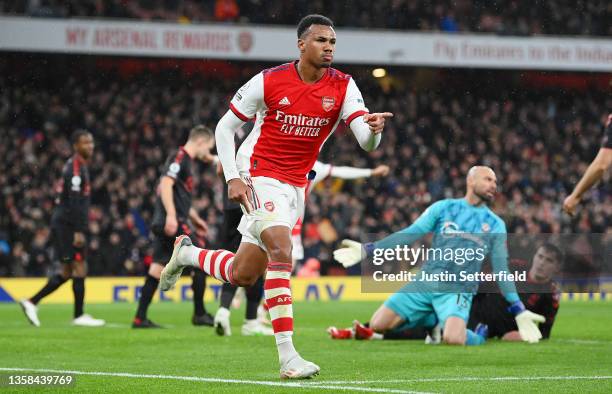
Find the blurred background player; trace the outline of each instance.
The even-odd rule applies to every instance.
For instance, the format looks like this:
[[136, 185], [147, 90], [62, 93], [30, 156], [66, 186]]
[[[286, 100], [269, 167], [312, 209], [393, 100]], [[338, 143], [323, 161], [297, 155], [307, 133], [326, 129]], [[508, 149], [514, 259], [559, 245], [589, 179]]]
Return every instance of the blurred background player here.
[[56, 204], [51, 221], [51, 235], [56, 256], [62, 264], [62, 271], [52, 276], [41, 290], [28, 300], [22, 300], [20, 304], [27, 318], [34, 326], [39, 327], [40, 323], [37, 313], [37, 305], [42, 299], [50, 294], [71, 278], [74, 297], [74, 319], [72, 323], [79, 326], [103, 326], [105, 321], [84, 313], [85, 279], [87, 272], [86, 258], [87, 254], [87, 244], [88, 220], [90, 200], [91, 181], [87, 165], [94, 153], [94, 140], [92, 134], [84, 130], [77, 130], [72, 134], [71, 139], [74, 154], [65, 164], [62, 171], [62, 177], [56, 189], [57, 193]]
[[[153, 246], [153, 261], [150, 266], [142, 289], [136, 314], [132, 324], [133, 328], [160, 328], [147, 317], [148, 308], [159, 283], [160, 274], [165, 264], [170, 258], [175, 237], [183, 234], [190, 237], [195, 244], [203, 244], [208, 231], [207, 225], [191, 205], [192, 201], [193, 181], [192, 167], [196, 159], [206, 163], [211, 163], [216, 159], [210, 152], [215, 143], [213, 131], [202, 124], [191, 129], [187, 142], [176, 151], [170, 154], [165, 162], [158, 186], [158, 194], [151, 228], [154, 235]], [[193, 269], [192, 278], [192, 283], [194, 310], [191, 322], [195, 325], [205, 325], [212, 326], [213, 322], [212, 316], [206, 312], [203, 302], [206, 277], [205, 273], [198, 269]]]
[[[307, 198], [309, 194], [318, 183], [330, 177], [342, 179], [358, 179], [371, 177], [386, 176], [389, 172], [389, 167], [385, 165], [380, 165], [373, 169], [344, 166], [335, 166], [316, 160], [311, 173], [314, 174], [314, 178], [308, 182], [305, 193]], [[231, 302], [236, 292], [237, 287], [225, 282], [221, 295], [221, 306], [215, 316], [215, 326], [219, 335], [231, 335], [229, 319]], [[292, 254], [294, 271], [298, 270], [297, 263], [304, 258], [304, 252], [301, 233], [304, 216], [304, 211], [292, 230]], [[252, 328], [263, 329], [267, 335], [269, 331], [256, 319], [257, 307], [247, 303], [255, 297], [248, 292], [253, 292], [252, 287], [246, 292], [247, 304], [247, 316], [243, 330], [243, 335], [250, 335], [247, 326], [250, 319]], [[235, 236], [236, 247], [227, 249], [236, 250], [241, 238], [237, 236], [239, 232], [232, 227], [228, 228], [225, 220], [222, 229], [224, 235], [229, 230], [231, 240]], [[238, 225], [242, 215], [241, 211], [235, 213], [229, 212], [224, 207], [224, 212], [229, 214], [231, 226]], [[231, 203], [236, 210], [240, 210], [240, 205], [236, 203]], [[235, 245], [226, 241], [221, 245]], [[258, 281], [257, 285], [263, 286], [263, 281]], [[222, 239], [227, 238], [222, 235]]]
[[[297, 27], [299, 60], [268, 69], [258, 74], [240, 88], [231, 101], [230, 109], [218, 123], [216, 131], [219, 158], [222, 163], [230, 199], [240, 203], [245, 211], [239, 227], [242, 236], [242, 242], [236, 254], [223, 250], [209, 250], [193, 247], [186, 236], [176, 240], [173, 256], [162, 273], [160, 283], [163, 290], [174, 285], [184, 267], [189, 266], [199, 267], [219, 280], [241, 286], [252, 286], [266, 270], [265, 295], [271, 317], [279, 358], [281, 378], [306, 378], [317, 374], [320, 369], [317, 365], [302, 358], [293, 346], [293, 317], [290, 278], [292, 270], [291, 245], [291, 230], [302, 213], [308, 172], [312, 169], [323, 144], [342, 119], [348, 124], [363, 150], [371, 151], [379, 145], [386, 117], [392, 117], [391, 113], [368, 113], [359, 89], [350, 76], [331, 68], [336, 42], [336, 37], [332, 21], [320, 15], [309, 15], [302, 19]], [[247, 121], [256, 116], [255, 127], [240, 148], [236, 157], [234, 134]]]
[[571, 194], [564, 200], [563, 206], [563, 210], [570, 215], [574, 215], [577, 206], [580, 202], [585, 192], [589, 190], [594, 184], [601, 180], [605, 172], [612, 163], [612, 114], [609, 114], [603, 128], [603, 137], [600, 149], [597, 155], [593, 160]]
[[[467, 176], [467, 191], [464, 198], [438, 201], [432, 205], [410, 226], [377, 242], [364, 244], [348, 240], [343, 241], [343, 248], [334, 251], [334, 258], [347, 267], [361, 262], [364, 250], [369, 257], [377, 249], [392, 249], [400, 245], [410, 245], [430, 233], [434, 233], [431, 249], [442, 250], [455, 249], [474, 250], [484, 244], [486, 253], [490, 255], [494, 272], [508, 271], [508, 255], [506, 243], [506, 230], [504, 222], [487, 207], [487, 203], [493, 201], [497, 188], [497, 179], [492, 169], [484, 166], [475, 166], [470, 169]], [[434, 328], [437, 324], [443, 328], [443, 341], [448, 344], [459, 345], [479, 345], [485, 342], [486, 337], [467, 328], [473, 294], [477, 289], [477, 283], [467, 282], [452, 286], [444, 293], [439, 292], [439, 283], [413, 281], [394, 294], [375, 312], [370, 321], [370, 328], [379, 333], [409, 329], [417, 327]], [[513, 282], [499, 281], [499, 285], [506, 300], [510, 303], [523, 339], [530, 342], [536, 342], [542, 337], [535, 323], [545, 321], [544, 317], [528, 311], [520, 300]], [[482, 261], [475, 260], [464, 266], [440, 257], [424, 261], [421, 271], [427, 273], [456, 272], [461, 269], [467, 272], [479, 272]], [[447, 236], [447, 234], [468, 234], [464, 237]]]
[[[528, 273], [528, 283], [518, 282], [516, 284], [520, 299], [528, 310], [543, 316], [547, 319], [538, 325], [542, 335], [542, 339], [548, 339], [559, 307], [559, 288], [554, 279], [555, 275], [559, 273], [562, 265], [563, 255], [559, 248], [552, 244], [546, 243], [539, 247], [533, 257]], [[473, 297], [468, 324], [468, 328], [489, 338], [496, 337], [509, 341], [522, 341], [515, 319], [508, 309], [510, 305], [502, 295], [494, 293], [479, 293]], [[410, 329], [390, 331], [383, 334], [377, 333], [371, 329], [369, 323], [362, 324], [355, 320], [353, 327], [345, 329], [339, 329], [330, 326], [327, 330], [332, 339], [355, 339], [360, 340], [383, 339], [428, 339], [427, 343], [435, 343], [439, 342], [441, 330], [437, 326], [432, 329], [417, 327]], [[526, 261], [513, 259], [510, 264], [510, 271], [518, 270], [523, 271], [528, 264]]]

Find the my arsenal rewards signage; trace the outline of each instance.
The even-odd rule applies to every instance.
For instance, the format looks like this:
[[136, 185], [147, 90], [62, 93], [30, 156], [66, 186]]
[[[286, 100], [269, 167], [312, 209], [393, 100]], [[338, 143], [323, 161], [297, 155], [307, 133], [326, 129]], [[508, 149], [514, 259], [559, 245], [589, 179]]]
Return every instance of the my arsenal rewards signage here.
[[187, 25], [164, 23], [127, 22], [74, 19], [64, 20], [52, 19], [4, 18], [0, 17], [0, 50], [55, 52], [119, 55], [204, 58], [250, 59], [255, 45], [254, 28], [230, 28], [220, 25]]
[[[53, 52], [138, 56], [175, 57], [248, 60], [286, 61], [297, 57], [295, 29], [264, 26], [213, 24], [187, 25], [183, 24], [73, 19], [38, 19], [15, 17], [0, 17], [0, 51]], [[501, 37], [493, 35], [467, 34], [414, 33], [337, 29], [338, 42], [335, 63], [344, 63], [383, 65], [412, 65], [452, 67], [563, 70], [612, 72], [612, 39], [595, 38], [547, 37]], [[322, 102], [324, 108], [332, 103]]]

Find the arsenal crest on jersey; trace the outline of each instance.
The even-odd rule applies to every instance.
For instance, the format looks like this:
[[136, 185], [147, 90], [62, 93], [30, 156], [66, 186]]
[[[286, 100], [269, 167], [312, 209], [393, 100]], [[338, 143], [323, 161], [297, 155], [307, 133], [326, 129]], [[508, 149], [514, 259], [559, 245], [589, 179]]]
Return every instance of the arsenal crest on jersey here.
[[328, 112], [333, 109], [333, 108], [335, 104], [335, 98], [327, 96], [323, 96], [325, 97], [322, 97], [322, 108], [327, 112]]

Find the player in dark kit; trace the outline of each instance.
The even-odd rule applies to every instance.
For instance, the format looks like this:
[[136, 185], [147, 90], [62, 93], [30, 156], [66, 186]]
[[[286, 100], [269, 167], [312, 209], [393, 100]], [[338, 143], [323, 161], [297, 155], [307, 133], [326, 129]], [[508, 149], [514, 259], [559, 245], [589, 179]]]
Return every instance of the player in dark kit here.
[[73, 324], [81, 326], [101, 326], [105, 324], [104, 320], [96, 319], [83, 312], [85, 288], [87, 244], [86, 235], [88, 231], [88, 214], [90, 203], [90, 186], [91, 182], [87, 165], [94, 152], [94, 142], [92, 134], [84, 130], [77, 130], [72, 135], [71, 139], [73, 146], [74, 154], [65, 164], [62, 171], [62, 177], [56, 188], [57, 193], [56, 206], [53, 212], [51, 222], [51, 237], [54, 247], [55, 254], [62, 264], [62, 272], [54, 274], [39, 292], [28, 300], [22, 300], [20, 304], [27, 318], [34, 326], [39, 327], [40, 323], [37, 313], [37, 305], [42, 299], [56, 290], [65, 282], [72, 278], [74, 297], [74, 317]]
[[[195, 159], [211, 164], [216, 159], [210, 152], [215, 143], [213, 130], [199, 124], [190, 131], [187, 143], [171, 154], [166, 161], [160, 178], [152, 225], [152, 231], [154, 235], [153, 246], [153, 261], [150, 266], [141, 293], [137, 312], [132, 324], [132, 328], [158, 328], [161, 327], [147, 318], [147, 311], [159, 283], [160, 274], [165, 264], [169, 260], [172, 253], [174, 240], [177, 235], [188, 235], [192, 241], [203, 246], [203, 238], [207, 235], [208, 229], [206, 224], [195, 209], [191, 207], [193, 186], [192, 166]], [[203, 301], [206, 275], [203, 271], [194, 268], [192, 282], [194, 309], [192, 320], [193, 325], [213, 325], [213, 317], [206, 312]]]
[[[546, 243], [539, 247], [533, 257], [527, 276], [527, 282], [518, 282], [517, 287], [521, 300], [528, 309], [545, 317], [546, 321], [538, 325], [543, 338], [546, 339], [550, 337], [551, 330], [559, 307], [560, 290], [553, 278], [561, 269], [563, 258], [563, 254], [554, 244]], [[508, 310], [509, 305], [501, 295], [493, 293], [475, 295], [467, 327], [475, 327], [480, 323], [488, 325], [488, 337], [497, 337], [507, 341], [522, 341], [513, 316]], [[524, 271], [528, 263], [521, 260], [512, 260], [509, 266], [511, 271]]]
[[612, 114], [609, 114], [603, 128], [603, 137], [600, 149], [597, 155], [587, 169], [583, 176], [570, 195], [563, 201], [563, 210], [570, 215], [574, 215], [577, 206], [580, 202], [584, 194], [596, 183], [601, 180], [605, 172], [612, 164]]

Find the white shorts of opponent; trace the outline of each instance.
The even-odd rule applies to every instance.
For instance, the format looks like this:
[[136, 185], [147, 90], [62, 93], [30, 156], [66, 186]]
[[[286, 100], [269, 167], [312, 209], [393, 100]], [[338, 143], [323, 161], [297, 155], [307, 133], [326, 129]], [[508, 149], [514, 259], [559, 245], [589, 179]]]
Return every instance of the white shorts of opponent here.
[[302, 238], [301, 234], [296, 234], [298, 235], [292, 235], [292, 257], [294, 261], [298, 261], [303, 259], [304, 257], [304, 248], [302, 242]]
[[242, 242], [247, 242], [255, 244], [267, 251], [261, 239], [261, 233], [266, 229], [273, 226], [285, 226], [291, 231], [304, 209], [305, 188], [291, 185], [273, 178], [263, 176], [253, 177], [242, 176], [243, 180], [251, 190], [249, 194], [254, 210], [248, 215], [243, 208], [244, 214], [238, 227], [239, 231], [242, 235]]

